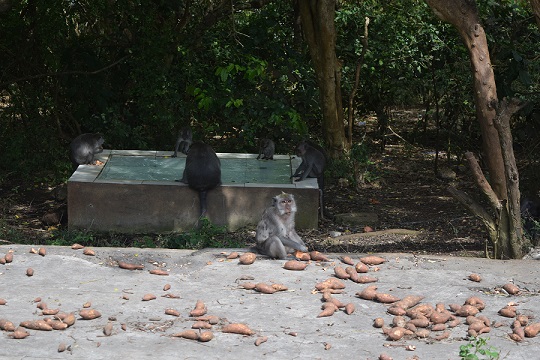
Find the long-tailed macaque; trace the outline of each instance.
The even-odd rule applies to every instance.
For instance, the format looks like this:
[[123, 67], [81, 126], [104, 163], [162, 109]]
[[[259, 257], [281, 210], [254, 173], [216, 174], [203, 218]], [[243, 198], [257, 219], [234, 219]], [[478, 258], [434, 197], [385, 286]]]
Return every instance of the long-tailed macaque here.
[[273, 158], [275, 151], [275, 145], [274, 141], [270, 139], [265, 138], [260, 140], [259, 153], [257, 159], [257, 160], [261, 159], [266, 160], [273, 160]]
[[297, 209], [295, 200], [292, 194], [283, 193], [273, 198], [273, 204], [265, 210], [257, 227], [256, 234], [257, 248], [259, 252], [272, 258], [284, 259], [287, 255], [295, 250], [306, 252], [308, 251], [306, 246], [295, 230], [295, 216]]
[[175, 144], [175, 148], [174, 153], [171, 157], [177, 157], [179, 151], [185, 154], [187, 154], [192, 143], [192, 137], [193, 139], [192, 130], [189, 126], [184, 126], [179, 131], [177, 140]]
[[180, 181], [187, 184], [191, 188], [199, 192], [200, 206], [200, 213], [201, 217], [206, 215], [207, 209], [207, 191], [212, 189], [221, 184], [221, 166], [220, 161], [212, 147], [202, 142], [197, 141], [193, 143], [187, 155], [182, 179]]
[[102, 152], [103, 148], [104, 138], [102, 134], [98, 133], [85, 133], [78, 136], [71, 142], [70, 147], [70, 158], [73, 167], [73, 171], [75, 171], [79, 165], [86, 164], [94, 164], [94, 155]]
[[320, 150], [306, 141], [303, 141], [297, 145], [295, 152], [298, 157], [302, 158], [302, 162], [291, 177], [292, 178], [300, 177], [295, 181], [300, 181], [304, 180], [308, 177], [317, 179], [318, 186], [320, 190], [320, 210], [321, 218], [324, 218], [324, 171], [326, 164], [326, 155]]

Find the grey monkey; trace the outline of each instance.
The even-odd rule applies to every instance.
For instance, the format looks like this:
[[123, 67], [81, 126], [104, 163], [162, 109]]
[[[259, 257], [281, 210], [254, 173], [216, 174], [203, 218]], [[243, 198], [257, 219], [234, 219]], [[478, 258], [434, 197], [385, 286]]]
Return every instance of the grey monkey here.
[[295, 216], [297, 209], [295, 200], [292, 194], [283, 193], [274, 197], [272, 206], [266, 208], [257, 227], [256, 234], [257, 248], [259, 252], [272, 258], [285, 259], [287, 255], [295, 250], [307, 252], [308, 250], [305, 244], [295, 230]]

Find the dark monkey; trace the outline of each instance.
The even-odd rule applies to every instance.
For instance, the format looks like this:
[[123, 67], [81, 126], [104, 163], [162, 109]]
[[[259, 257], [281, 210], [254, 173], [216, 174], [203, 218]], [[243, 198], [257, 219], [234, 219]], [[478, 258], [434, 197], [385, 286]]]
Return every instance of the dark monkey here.
[[86, 133], [80, 135], [73, 140], [70, 145], [70, 159], [72, 163], [74, 172], [80, 164], [94, 164], [94, 155], [103, 151], [103, 147], [104, 139], [102, 134], [98, 133]]
[[319, 151], [314, 145], [310, 145], [307, 141], [303, 141], [297, 145], [295, 152], [298, 157], [302, 158], [302, 162], [291, 177], [300, 177], [295, 181], [301, 181], [306, 179], [306, 177], [317, 178], [318, 186], [320, 190], [320, 208], [321, 218], [324, 218], [324, 171], [326, 164], [326, 157], [322, 148]]
[[191, 188], [199, 192], [200, 206], [200, 212], [201, 216], [205, 216], [207, 211], [207, 191], [212, 189], [221, 184], [221, 166], [220, 161], [212, 147], [202, 142], [197, 141], [193, 143], [187, 155], [182, 179], [180, 181], [187, 184]]
[[256, 234], [257, 248], [259, 252], [273, 258], [283, 259], [286, 258], [287, 254], [296, 250], [304, 252], [308, 251], [306, 246], [295, 230], [295, 216], [297, 209], [296, 203], [293, 194], [282, 193], [273, 198], [273, 204], [265, 210], [257, 227]]
[[171, 157], [177, 157], [178, 151], [183, 152], [181, 153], [187, 154], [192, 143], [192, 130], [189, 126], [185, 126], [179, 131], [177, 140], [175, 144], [175, 149], [174, 153]]
[[273, 160], [273, 158], [275, 151], [275, 142], [270, 139], [266, 139], [266, 138], [260, 140], [259, 153], [257, 160], [261, 159], [266, 160]]

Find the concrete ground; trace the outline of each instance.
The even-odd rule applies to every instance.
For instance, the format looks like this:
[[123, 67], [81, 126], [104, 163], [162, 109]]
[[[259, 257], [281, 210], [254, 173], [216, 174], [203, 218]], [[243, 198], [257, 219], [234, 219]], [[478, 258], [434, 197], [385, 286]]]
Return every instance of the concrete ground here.
[[[339, 261], [340, 254], [327, 254], [331, 262], [311, 262], [304, 271], [283, 270], [284, 260], [270, 260], [259, 256], [252, 265], [239, 265], [238, 259], [228, 260], [224, 256], [234, 250], [210, 249], [199, 251], [125, 248], [94, 248], [95, 256], [84, 255], [82, 250], [48, 246], [45, 257], [31, 252], [32, 246], [22, 245], [0, 245], [0, 257], [13, 250], [13, 262], [0, 266], [0, 297], [8, 302], [0, 307], [0, 319], [6, 319], [17, 325], [22, 321], [43, 319], [42, 313], [34, 299], [39, 298], [50, 308], [77, 315], [77, 321], [67, 329], [50, 331], [26, 330], [31, 334], [23, 339], [12, 339], [11, 332], [0, 331], [0, 359], [229, 359], [285, 359], [378, 359], [383, 352], [395, 359], [459, 359], [459, 347], [466, 344], [467, 325], [463, 323], [450, 330], [450, 336], [443, 340], [434, 340], [435, 332], [428, 339], [406, 339], [391, 341], [372, 323], [375, 318], [382, 317], [388, 325], [393, 319], [386, 311], [388, 305], [361, 299], [355, 294], [369, 285], [343, 280], [346, 286], [342, 293], [333, 295], [344, 303], [354, 303], [355, 311], [349, 315], [341, 310], [328, 317], [316, 317], [321, 311], [321, 294], [314, 290], [316, 284], [334, 276], [334, 266], [346, 266]], [[423, 295], [425, 303], [463, 304], [473, 294], [483, 299], [487, 307], [480, 313], [503, 326], [492, 327], [490, 333], [482, 335], [499, 353], [501, 359], [534, 359], [540, 348], [540, 337], [527, 338], [519, 344], [509, 339], [512, 320], [498, 315], [498, 310], [511, 302], [516, 303], [518, 312], [532, 318], [539, 313], [540, 267], [536, 260], [497, 261], [474, 258], [461, 258], [406, 254], [378, 254], [388, 260], [383, 265], [372, 266], [368, 275], [377, 278], [378, 291], [401, 297], [408, 295]], [[189, 314], [198, 300], [204, 301], [209, 315], [219, 316], [219, 322], [212, 327], [213, 339], [207, 343], [170, 336], [192, 327], [194, 320]], [[288, 287], [287, 291], [265, 294], [240, 287], [243, 282], [281, 283]], [[221, 332], [226, 323], [244, 323], [255, 332], [248, 336]], [[102, 316], [93, 320], [81, 320], [78, 313], [86, 302]], [[145, 269], [131, 271], [118, 267], [118, 261], [143, 264]], [[511, 281], [522, 290], [518, 295], [509, 295], [500, 288]], [[150, 274], [149, 270], [157, 268], [167, 270], [168, 276]], [[482, 282], [471, 282], [468, 277], [472, 272], [482, 276]], [[181, 316], [166, 315], [165, 310], [170, 308], [178, 310]], [[104, 335], [104, 327], [110, 322], [113, 327], [110, 336]], [[142, 301], [143, 296], [150, 293], [156, 295], [156, 300]], [[268, 337], [266, 342], [256, 346], [255, 341], [260, 337]], [[356, 263], [363, 254], [348, 254]], [[62, 342], [68, 348], [63, 352], [57, 352]], [[27, 276], [28, 267], [34, 270], [33, 276]], [[165, 284], [170, 284], [170, 290], [164, 291]]]

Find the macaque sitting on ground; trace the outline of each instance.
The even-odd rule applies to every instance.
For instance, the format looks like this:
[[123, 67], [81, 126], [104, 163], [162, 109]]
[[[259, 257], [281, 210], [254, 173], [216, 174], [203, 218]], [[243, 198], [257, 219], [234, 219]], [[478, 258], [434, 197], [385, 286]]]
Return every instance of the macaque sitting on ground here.
[[94, 155], [103, 152], [103, 147], [104, 139], [102, 134], [98, 133], [86, 133], [78, 136], [71, 142], [70, 147], [70, 159], [72, 163], [73, 171], [75, 171], [79, 165], [94, 164]]
[[296, 250], [303, 252], [307, 252], [308, 250], [305, 244], [295, 230], [295, 216], [297, 209], [295, 200], [292, 194], [283, 193], [273, 198], [273, 204], [264, 211], [262, 218], [258, 224], [256, 232], [257, 249], [260, 253], [273, 258], [283, 259]]
[[189, 126], [185, 126], [179, 131], [177, 140], [175, 144], [175, 148], [174, 153], [171, 157], [177, 157], [179, 151], [185, 154], [187, 154], [192, 143], [192, 137], [193, 137], [191, 128]]
[[266, 139], [266, 138], [260, 140], [259, 153], [257, 160], [261, 159], [266, 160], [273, 160], [273, 158], [275, 151], [275, 142], [270, 139]]

